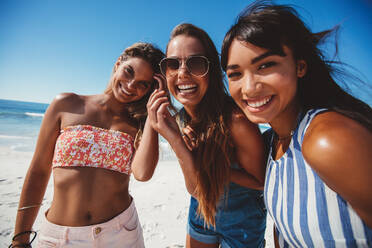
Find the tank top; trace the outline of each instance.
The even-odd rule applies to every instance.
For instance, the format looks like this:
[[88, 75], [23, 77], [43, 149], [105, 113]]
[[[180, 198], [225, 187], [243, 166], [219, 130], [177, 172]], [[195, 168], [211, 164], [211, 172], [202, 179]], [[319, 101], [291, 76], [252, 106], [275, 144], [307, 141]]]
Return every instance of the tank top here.
[[268, 213], [271, 215], [277, 229], [278, 239], [280, 247], [372, 247], [372, 230], [365, 225], [365, 224], [348, 203], [337, 193], [328, 187], [305, 160], [301, 151], [302, 143], [307, 129], [313, 118], [318, 114], [326, 110], [324, 109], [318, 109], [314, 110], [309, 110], [299, 122], [290, 143], [289, 147], [282, 157], [275, 161], [272, 157], [272, 152], [270, 149], [266, 173], [264, 193], [264, 198]]

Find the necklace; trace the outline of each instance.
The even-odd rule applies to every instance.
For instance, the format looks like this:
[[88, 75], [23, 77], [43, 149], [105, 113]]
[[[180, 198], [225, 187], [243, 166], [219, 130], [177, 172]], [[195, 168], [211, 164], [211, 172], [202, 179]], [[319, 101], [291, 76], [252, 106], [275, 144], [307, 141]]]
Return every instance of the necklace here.
[[[295, 131], [297, 128], [300, 116], [301, 116], [301, 112], [300, 112], [297, 118], [297, 122], [295, 127], [291, 130], [289, 135], [282, 137], [281, 137], [275, 132], [274, 131], [273, 144], [273, 157], [276, 159], [278, 159], [278, 153], [279, 147], [282, 147], [283, 154], [287, 148], [288, 144], [289, 145], [288, 141], [290, 141], [290, 137], [291, 139], [295, 132]], [[281, 152], [280, 154], [282, 154]], [[286, 147], [283, 147], [284, 146]]]
[[278, 141], [282, 141], [287, 140], [287, 139], [292, 137], [294, 134], [295, 130], [296, 130], [302, 116], [302, 111], [300, 110], [298, 114], [296, 119], [296, 123], [295, 127], [291, 130], [289, 135], [282, 137], [281, 137], [276, 133], [275, 132], [276, 140]]

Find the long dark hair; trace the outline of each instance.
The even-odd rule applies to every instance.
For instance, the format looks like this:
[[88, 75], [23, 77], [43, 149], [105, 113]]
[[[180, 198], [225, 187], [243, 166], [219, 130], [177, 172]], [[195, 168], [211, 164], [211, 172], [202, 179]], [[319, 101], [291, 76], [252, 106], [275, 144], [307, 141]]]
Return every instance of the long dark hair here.
[[358, 79], [348, 73], [339, 66], [344, 64], [334, 60], [327, 60], [318, 46], [324, 42], [326, 38], [337, 31], [338, 27], [318, 33], [312, 33], [303, 22], [294, 8], [284, 5], [276, 5], [262, 1], [257, 1], [245, 9], [239, 16], [236, 23], [232, 26], [225, 36], [222, 47], [221, 58], [222, 70], [226, 70], [229, 49], [233, 40], [236, 39], [240, 41], [248, 42], [252, 44], [269, 50], [279, 54], [284, 54], [283, 49], [283, 45], [287, 46], [292, 50], [295, 60], [305, 60], [307, 64], [307, 71], [304, 77], [298, 79], [298, 87], [297, 96], [304, 111], [315, 108], [325, 108], [336, 111], [359, 122], [370, 130], [372, 130], [372, 110], [370, 106], [348, 93], [337, 84], [334, 78], [340, 79], [337, 83], [344, 83], [343, 76], [351, 75], [350, 79]]
[[185, 23], [175, 27], [171, 33], [169, 42], [177, 36], [184, 35], [196, 38], [201, 42], [206, 52], [206, 56], [210, 62], [210, 66], [208, 74], [209, 78], [209, 85], [206, 93], [200, 102], [197, 107], [196, 120], [191, 120], [184, 110], [185, 119], [183, 124], [192, 126], [197, 135], [197, 148], [193, 152], [197, 167], [197, 182], [195, 194], [199, 204], [197, 212], [203, 215], [205, 222], [207, 226], [211, 225], [215, 226], [215, 219], [216, 207], [230, 180], [230, 164], [233, 157], [233, 148], [228, 127], [231, 120], [232, 110], [237, 107], [227, 92], [223, 79], [223, 75], [217, 50], [213, 42], [205, 31], [191, 24]]

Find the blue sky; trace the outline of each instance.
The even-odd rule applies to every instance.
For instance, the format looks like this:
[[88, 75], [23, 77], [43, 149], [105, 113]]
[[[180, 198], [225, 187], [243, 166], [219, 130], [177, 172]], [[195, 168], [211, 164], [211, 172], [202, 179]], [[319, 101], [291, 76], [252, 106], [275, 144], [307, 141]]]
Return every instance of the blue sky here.
[[[240, 11], [252, 1], [233, 0], [227, 1], [213, 0], [198, 1], [140, 0], [135, 1], [89, 0], [40, 1], [16, 0], [0, 0], [0, 98], [48, 103], [60, 92], [74, 92], [80, 94], [97, 94], [104, 90], [108, 82], [113, 64], [124, 48], [138, 41], [152, 42], [164, 50], [173, 26], [183, 22], [190, 22], [204, 29], [209, 33], [219, 50], [224, 36]], [[340, 58], [362, 73], [363, 80], [372, 86], [372, 71], [371, 67], [372, 49], [372, 3], [368, 0], [289, 0], [276, 3], [296, 4], [297, 9], [314, 32], [320, 31], [341, 24], [339, 39]], [[364, 87], [355, 89], [354, 94], [372, 105], [372, 92]]]

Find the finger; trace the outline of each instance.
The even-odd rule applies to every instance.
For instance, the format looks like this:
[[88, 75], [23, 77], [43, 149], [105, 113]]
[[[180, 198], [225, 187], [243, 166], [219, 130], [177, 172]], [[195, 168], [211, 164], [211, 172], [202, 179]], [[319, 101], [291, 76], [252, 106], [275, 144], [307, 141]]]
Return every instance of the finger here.
[[154, 74], [153, 78], [157, 81], [159, 86], [159, 90], [165, 90], [167, 89], [166, 80], [164, 76], [160, 74]]
[[165, 91], [161, 91], [157, 89], [158, 90], [156, 90], [151, 94], [147, 103], [147, 107], [148, 107], [154, 104], [154, 103], [158, 98], [163, 97], [167, 97], [167, 95]]
[[182, 137], [186, 146], [188, 149], [188, 150], [192, 151], [193, 149], [192, 144], [191, 146], [191, 142], [185, 134], [183, 134]]
[[186, 126], [186, 127], [182, 129], [182, 132], [187, 135], [190, 140], [194, 141], [196, 139], [196, 135], [192, 128], [191, 128], [188, 126]]
[[186, 136], [189, 141], [189, 143], [188, 143], [192, 148], [192, 150], [196, 148], [197, 142], [196, 136], [197, 137], [194, 131], [188, 126], [184, 128], [183, 127], [182, 131]]
[[158, 121], [157, 116], [157, 112], [159, 107], [162, 102], [167, 102], [168, 100], [166, 96], [161, 97], [161, 94], [157, 93], [158, 94], [154, 94], [153, 98], [147, 103], [146, 108], [147, 106], [147, 111], [148, 117], [153, 124], [155, 126]]
[[153, 101], [153, 100], [155, 96], [157, 92], [158, 94], [158, 89], [155, 89], [151, 94], [148, 100], [147, 104], [148, 104]]
[[157, 111], [157, 117], [159, 121], [161, 120], [165, 121], [164, 120], [168, 118], [172, 118], [172, 117], [169, 112], [168, 109], [169, 103], [167, 100], [165, 103], [165, 101], [161, 103]]
[[148, 105], [148, 114], [153, 121], [158, 122], [158, 118], [157, 118], [160, 106], [165, 103], [168, 103], [168, 101], [167, 97], [166, 97], [162, 96], [164, 97], [159, 97], [154, 100], [151, 105]]

